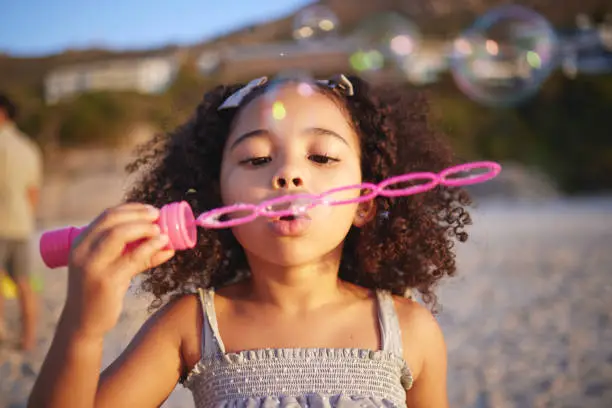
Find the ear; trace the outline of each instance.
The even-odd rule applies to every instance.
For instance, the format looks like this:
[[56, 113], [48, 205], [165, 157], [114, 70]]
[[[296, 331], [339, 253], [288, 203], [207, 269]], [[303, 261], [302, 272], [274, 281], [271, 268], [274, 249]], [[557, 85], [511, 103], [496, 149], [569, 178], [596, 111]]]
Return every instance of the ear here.
[[367, 223], [371, 221], [376, 215], [376, 205], [374, 199], [366, 202], [360, 203], [357, 209], [353, 223], [353, 225], [359, 228], [363, 227]]

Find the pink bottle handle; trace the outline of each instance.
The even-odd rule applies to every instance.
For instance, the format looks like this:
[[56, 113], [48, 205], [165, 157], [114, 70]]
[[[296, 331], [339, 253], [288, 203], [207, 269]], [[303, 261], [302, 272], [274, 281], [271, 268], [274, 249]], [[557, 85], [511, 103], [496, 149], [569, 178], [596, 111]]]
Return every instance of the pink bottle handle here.
[[[160, 216], [156, 222], [160, 227], [162, 233], [167, 234], [169, 239], [168, 249], [181, 250], [192, 248], [196, 245], [197, 232], [194, 215], [188, 203], [183, 201], [168, 204], [161, 208], [160, 212]], [[86, 227], [68, 227], [49, 231], [43, 233], [40, 240], [40, 252], [44, 263], [50, 268], [56, 268], [68, 265], [68, 263], [72, 242]], [[126, 252], [139, 245], [139, 242], [132, 242], [126, 248]]]

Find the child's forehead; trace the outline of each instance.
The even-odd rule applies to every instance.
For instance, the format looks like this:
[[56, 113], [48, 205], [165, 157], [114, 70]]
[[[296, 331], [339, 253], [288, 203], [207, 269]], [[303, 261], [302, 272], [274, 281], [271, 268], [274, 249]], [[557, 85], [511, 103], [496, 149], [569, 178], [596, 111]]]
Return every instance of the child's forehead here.
[[281, 85], [266, 88], [244, 104], [240, 109], [234, 120], [233, 129], [240, 128], [254, 124], [279, 126], [291, 122], [313, 122], [309, 125], [330, 123], [330, 125], [350, 127], [350, 118], [340, 100], [330, 91], [326, 91], [317, 86], [305, 87], [298, 83], [289, 82]]

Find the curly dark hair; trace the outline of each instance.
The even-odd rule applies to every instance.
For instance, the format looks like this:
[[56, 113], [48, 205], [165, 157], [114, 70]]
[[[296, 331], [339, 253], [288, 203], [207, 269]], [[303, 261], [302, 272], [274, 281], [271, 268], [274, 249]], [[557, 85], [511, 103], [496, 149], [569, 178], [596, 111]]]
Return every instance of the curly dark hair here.
[[12, 121], [14, 121], [17, 117], [18, 109], [16, 105], [7, 95], [0, 93], [0, 109], [4, 110], [7, 117]]
[[[435, 312], [437, 300], [434, 290], [440, 279], [456, 272], [454, 242], [468, 240], [464, 227], [472, 222], [466, 208], [471, 203], [468, 194], [462, 189], [439, 186], [425, 193], [401, 198], [376, 197], [377, 216], [362, 228], [352, 227], [345, 240], [338, 278], [367, 288], [388, 290], [402, 296], [408, 289], [417, 289]], [[192, 118], [173, 132], [157, 136], [138, 149], [138, 158], [127, 167], [130, 173], [138, 172], [139, 178], [127, 196], [127, 200], [151, 204], [160, 207], [170, 202], [186, 200], [196, 215], [222, 205], [219, 180], [223, 148], [238, 110], [266, 91], [273, 82], [269, 82], [252, 91], [237, 109], [217, 110], [224, 100], [244, 85], [219, 86], [206, 94]], [[438, 172], [456, 163], [450, 148], [428, 122], [428, 103], [423, 93], [413, 90], [400, 90], [395, 86], [372, 86], [359, 77], [350, 76], [355, 91], [353, 96], [346, 96], [323, 85], [317, 87], [319, 91], [333, 99], [344, 109], [361, 141], [361, 163], [363, 180], [376, 183], [395, 175], [418, 171]], [[162, 306], [165, 297], [192, 292], [195, 287], [220, 287], [248, 275], [247, 259], [242, 248], [229, 230], [211, 230], [199, 229], [197, 246], [191, 250], [179, 252], [165, 264], [145, 272], [140, 289], [155, 295], [151, 309]]]

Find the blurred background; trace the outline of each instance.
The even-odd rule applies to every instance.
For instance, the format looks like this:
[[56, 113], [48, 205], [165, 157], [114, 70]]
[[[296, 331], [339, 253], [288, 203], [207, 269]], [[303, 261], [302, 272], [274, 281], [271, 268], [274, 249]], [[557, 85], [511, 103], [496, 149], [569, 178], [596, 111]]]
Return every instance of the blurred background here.
[[[357, 73], [376, 83], [391, 82], [404, 89], [419, 88], [430, 95], [432, 124], [447, 135], [461, 161], [496, 160], [504, 169], [494, 181], [471, 187], [476, 201], [471, 241], [458, 249], [459, 275], [440, 287], [440, 319], [449, 347], [449, 385], [452, 407], [612, 407], [612, 186], [612, 3], [604, 0], [528, 0], [512, 2], [497, 0], [303, 0], [133, 1], [99, 3], [59, 0], [50, 5], [39, 0], [24, 0], [0, 5], [0, 89], [21, 107], [17, 125], [43, 149], [45, 171], [38, 220], [39, 229], [88, 223], [100, 210], [119, 202], [129, 182], [124, 170], [137, 144], [186, 120], [207, 89], [221, 83], [244, 82], [259, 76], [292, 73], [320, 78], [336, 73]], [[65, 294], [65, 270], [46, 271], [33, 245], [36, 285], [44, 305], [37, 351], [24, 356], [3, 343], [0, 347], [0, 407], [22, 407], [49, 344]], [[116, 356], [146, 317], [146, 298], [130, 295], [120, 327], [109, 337], [105, 365]], [[1, 283], [7, 301], [6, 318], [8, 328], [20, 325], [11, 282]], [[192, 407], [189, 394], [178, 388], [165, 407]]]

